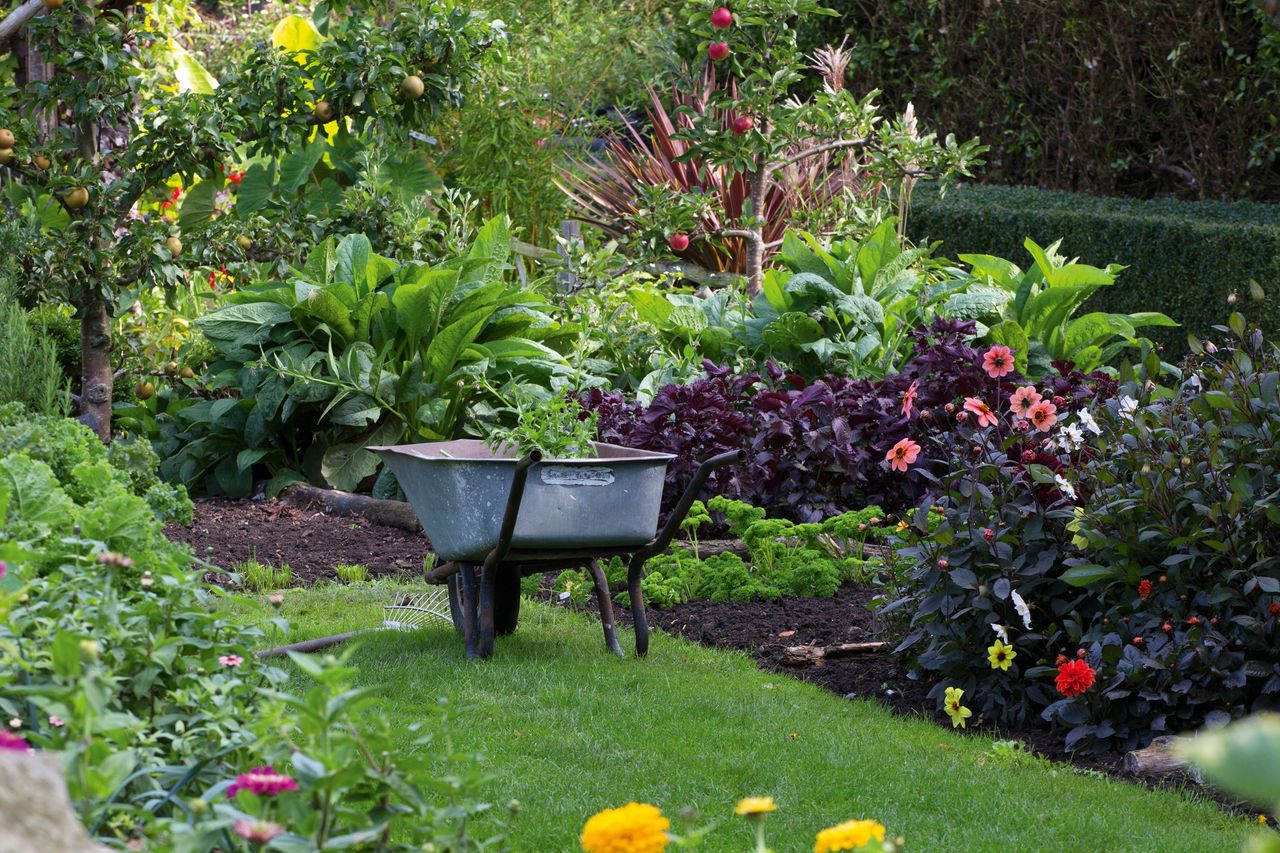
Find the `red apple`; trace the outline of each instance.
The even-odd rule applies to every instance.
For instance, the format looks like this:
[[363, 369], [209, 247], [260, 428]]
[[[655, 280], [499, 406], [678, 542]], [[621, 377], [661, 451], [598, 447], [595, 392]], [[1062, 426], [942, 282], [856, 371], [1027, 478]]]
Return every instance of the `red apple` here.
[[733, 13], [726, 7], [719, 7], [711, 14], [711, 24], [717, 29], [726, 29], [732, 26], [733, 22]]
[[670, 248], [675, 252], [682, 252], [690, 245], [690, 239], [686, 234], [680, 233], [676, 233], [669, 236], [667, 241]]
[[730, 124], [730, 128], [733, 134], [740, 136], [745, 134], [753, 128], [754, 124], [753, 119], [749, 116], [738, 116], [733, 118]]
[[711, 60], [718, 62], [723, 60], [729, 56], [730, 49], [726, 42], [712, 42], [708, 48], [708, 55]]

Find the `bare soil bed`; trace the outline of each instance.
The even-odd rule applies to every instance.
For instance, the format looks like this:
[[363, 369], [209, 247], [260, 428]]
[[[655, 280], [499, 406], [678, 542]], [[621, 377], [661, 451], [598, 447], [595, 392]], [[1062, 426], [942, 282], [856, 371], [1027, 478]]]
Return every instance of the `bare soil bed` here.
[[[301, 586], [338, 578], [334, 568], [342, 563], [367, 565], [371, 578], [401, 575], [421, 576], [424, 557], [430, 552], [430, 544], [422, 534], [370, 523], [361, 516], [336, 516], [299, 508], [277, 501], [234, 500], [211, 498], [197, 501], [192, 525], [170, 525], [164, 530], [169, 539], [190, 544], [197, 556], [229, 572], [236, 564], [253, 559], [276, 566], [289, 565], [294, 583]], [[226, 575], [208, 571], [205, 579], [215, 583], [227, 583]]]

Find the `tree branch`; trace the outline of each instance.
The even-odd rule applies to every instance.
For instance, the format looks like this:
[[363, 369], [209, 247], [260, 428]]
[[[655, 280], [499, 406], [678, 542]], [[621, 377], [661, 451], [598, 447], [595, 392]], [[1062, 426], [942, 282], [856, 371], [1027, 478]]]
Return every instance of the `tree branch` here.
[[858, 138], [856, 139], [844, 139], [815, 146], [788, 157], [774, 165], [773, 169], [780, 169], [794, 164], [809, 157], [835, 150], [867, 146], [870, 141], [866, 138]]
[[35, 16], [43, 7], [43, 0], [29, 0], [29, 1], [10, 12], [0, 23], [0, 43], [7, 41], [29, 20]]
[[744, 239], [750, 242], [755, 242], [760, 239], [759, 235], [753, 231], [741, 229], [719, 229], [708, 232], [709, 236], [724, 237], [735, 237]]

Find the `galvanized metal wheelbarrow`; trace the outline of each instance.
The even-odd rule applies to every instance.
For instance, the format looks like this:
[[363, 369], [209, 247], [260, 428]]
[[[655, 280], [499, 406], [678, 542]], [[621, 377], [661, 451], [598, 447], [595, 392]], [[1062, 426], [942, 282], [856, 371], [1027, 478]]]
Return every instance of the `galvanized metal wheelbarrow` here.
[[675, 456], [595, 442], [596, 459], [545, 459], [536, 451], [517, 459], [513, 453], [496, 453], [477, 439], [419, 444], [370, 448], [387, 462], [405, 492], [438, 556], [444, 561], [427, 575], [428, 582], [448, 584], [451, 617], [464, 638], [467, 658], [490, 658], [496, 636], [513, 632], [518, 624], [521, 577], [561, 569], [587, 569], [592, 576], [607, 647], [620, 656], [624, 654], [616, 636], [612, 600], [600, 560], [618, 556], [629, 559], [628, 583], [638, 656], [648, 653], [649, 635], [641, 586], [645, 561], [666, 549], [712, 471], [744, 459], [742, 450], [720, 454], [702, 463], [660, 532], [658, 522], [666, 466]]

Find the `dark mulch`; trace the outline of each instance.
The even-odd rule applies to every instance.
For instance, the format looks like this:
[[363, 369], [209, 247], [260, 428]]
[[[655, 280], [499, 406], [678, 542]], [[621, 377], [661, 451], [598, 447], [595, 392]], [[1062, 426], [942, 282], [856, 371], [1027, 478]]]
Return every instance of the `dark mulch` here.
[[[168, 525], [163, 532], [172, 540], [190, 544], [198, 557], [229, 571], [235, 564], [251, 559], [274, 565], [289, 564], [295, 586], [336, 579], [334, 567], [340, 564], [363, 564], [369, 568], [371, 577], [420, 574], [430, 544], [422, 534], [373, 524], [358, 516], [336, 516], [297, 508], [275, 500], [257, 501], [210, 498], [197, 501], [192, 525]], [[211, 571], [205, 577], [211, 582], [226, 582], [226, 577]]]

